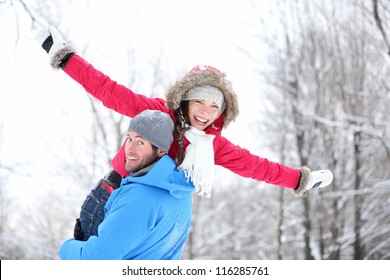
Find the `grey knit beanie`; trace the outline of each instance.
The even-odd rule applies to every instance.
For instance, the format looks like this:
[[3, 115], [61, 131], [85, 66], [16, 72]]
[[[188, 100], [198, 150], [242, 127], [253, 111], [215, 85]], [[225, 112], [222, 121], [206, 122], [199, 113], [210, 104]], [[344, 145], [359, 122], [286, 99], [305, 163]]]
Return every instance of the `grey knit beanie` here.
[[173, 132], [174, 126], [173, 122], [168, 114], [162, 112], [157, 110], [145, 110], [139, 114], [134, 117], [130, 122], [128, 131], [133, 131], [140, 135], [143, 138], [158, 148], [166, 152], [168, 152], [171, 145], [173, 141]]
[[196, 86], [192, 88], [184, 95], [182, 100], [189, 100], [198, 99], [209, 100], [215, 102], [219, 107], [221, 112], [226, 108], [226, 104], [223, 93], [217, 88], [213, 86], [209, 85], [199, 85], [201, 86]]

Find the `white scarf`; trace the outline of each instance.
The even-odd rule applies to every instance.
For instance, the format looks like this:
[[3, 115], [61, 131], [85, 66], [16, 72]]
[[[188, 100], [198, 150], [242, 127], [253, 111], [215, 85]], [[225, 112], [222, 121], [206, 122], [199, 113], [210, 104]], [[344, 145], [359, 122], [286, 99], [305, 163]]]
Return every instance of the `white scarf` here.
[[213, 143], [214, 135], [210, 135], [193, 127], [185, 132], [185, 136], [190, 143], [186, 149], [184, 161], [182, 163], [178, 168], [180, 170], [184, 170], [186, 178], [192, 181], [195, 187], [195, 191], [201, 196], [205, 195], [210, 199], [212, 187], [214, 182], [214, 152]]

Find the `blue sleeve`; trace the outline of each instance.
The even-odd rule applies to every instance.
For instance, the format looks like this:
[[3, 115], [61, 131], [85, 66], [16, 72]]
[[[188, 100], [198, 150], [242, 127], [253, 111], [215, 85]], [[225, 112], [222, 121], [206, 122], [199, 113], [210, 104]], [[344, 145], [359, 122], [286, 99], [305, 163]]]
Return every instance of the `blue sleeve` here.
[[[105, 218], [98, 228], [98, 236], [92, 236], [86, 241], [80, 241], [73, 239], [66, 240], [61, 246], [59, 252], [60, 258], [65, 260], [98, 259], [108, 260], [113, 259], [118, 260], [127, 258], [136, 247], [144, 243], [143, 240], [153, 226], [155, 222], [158, 210], [155, 203], [146, 199], [145, 198], [144, 188], [119, 188], [117, 193], [112, 195], [107, 203], [109, 206], [107, 209]], [[116, 200], [109, 201], [114, 198]]]
[[86, 241], [80, 241], [72, 238], [67, 240], [63, 242], [59, 250], [59, 255], [60, 259], [67, 260], [80, 260], [81, 258], [81, 252], [83, 245]]

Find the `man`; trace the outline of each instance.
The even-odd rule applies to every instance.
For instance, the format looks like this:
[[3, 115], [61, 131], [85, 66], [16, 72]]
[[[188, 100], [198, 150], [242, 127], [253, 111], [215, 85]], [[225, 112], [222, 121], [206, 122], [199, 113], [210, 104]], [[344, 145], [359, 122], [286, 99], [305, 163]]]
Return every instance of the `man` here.
[[103, 222], [98, 226], [98, 235], [93, 235], [86, 241], [71, 239], [65, 241], [60, 248], [59, 253], [60, 259], [180, 259], [186, 241], [188, 236], [191, 222], [193, 184], [187, 181], [184, 172], [177, 170], [175, 161], [166, 154], [173, 140], [173, 122], [168, 115], [159, 111], [145, 110], [132, 119], [129, 126], [125, 148], [126, 158], [125, 166], [130, 175], [122, 179], [121, 187], [112, 192], [105, 206], [105, 214]]

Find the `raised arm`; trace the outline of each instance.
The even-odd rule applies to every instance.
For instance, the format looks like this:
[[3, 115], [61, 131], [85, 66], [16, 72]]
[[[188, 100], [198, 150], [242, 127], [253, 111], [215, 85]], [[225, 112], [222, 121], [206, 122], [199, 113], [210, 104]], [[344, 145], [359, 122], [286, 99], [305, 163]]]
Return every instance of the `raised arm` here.
[[38, 40], [44, 50], [49, 54], [51, 66], [55, 69], [61, 69], [82, 86], [89, 93], [104, 104], [108, 108], [112, 109], [121, 114], [132, 117], [147, 109], [158, 110], [165, 112], [169, 112], [165, 105], [165, 100], [160, 98], [149, 98], [144, 95], [136, 93], [122, 85], [112, 80], [100, 71], [96, 69], [89, 63], [77, 54], [74, 48], [66, 43], [56, 28], [52, 26], [48, 29], [44, 30], [38, 35]]

